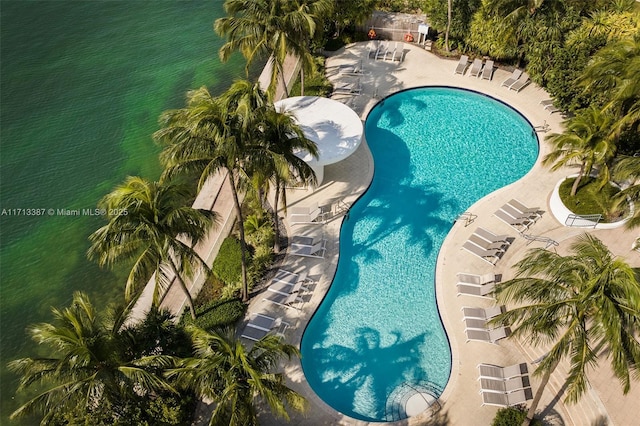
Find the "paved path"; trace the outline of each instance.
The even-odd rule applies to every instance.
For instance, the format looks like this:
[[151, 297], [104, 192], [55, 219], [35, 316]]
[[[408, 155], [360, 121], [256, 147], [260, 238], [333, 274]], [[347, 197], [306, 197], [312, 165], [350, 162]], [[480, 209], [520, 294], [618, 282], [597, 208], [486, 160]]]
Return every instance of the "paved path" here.
[[[492, 215], [499, 205], [515, 197], [547, 211], [530, 232], [559, 241], [558, 252], [566, 251], [573, 237], [585, 231], [562, 227], [548, 211], [548, 198], [554, 185], [573, 170], [553, 172], [541, 167], [540, 160], [548, 151], [546, 144], [541, 143], [540, 157], [531, 171], [520, 180], [487, 196], [468, 209], [479, 217], [466, 228], [462, 222], [456, 223], [445, 240], [438, 259], [436, 274], [436, 290], [441, 316], [450, 340], [453, 356], [451, 378], [440, 400], [441, 409], [434, 413], [427, 412], [398, 423], [404, 425], [439, 424], [468, 425], [488, 425], [496, 413], [497, 407], [481, 406], [476, 365], [482, 361], [505, 365], [525, 361], [529, 363], [544, 354], [544, 348], [531, 348], [520, 342], [504, 339], [497, 345], [466, 341], [460, 310], [462, 306], [489, 306], [490, 302], [465, 296], [456, 297], [455, 276], [457, 272], [500, 272], [506, 280], [512, 277], [511, 265], [520, 259], [529, 248], [542, 246], [518, 237], [495, 269], [459, 248], [477, 226], [516, 236], [515, 232]], [[476, 90], [508, 103], [517, 109], [535, 126], [548, 124], [551, 132], [560, 132], [562, 117], [558, 114], [549, 115], [538, 103], [550, 97], [533, 83], [518, 93], [500, 86], [511, 72], [496, 69], [492, 82], [453, 74], [457, 61], [442, 59], [413, 45], [405, 45], [405, 57], [403, 63], [367, 59], [366, 43], [359, 43], [340, 50], [327, 61], [327, 74], [334, 82], [353, 81], [356, 77], [346, 77], [338, 72], [339, 65], [363, 62], [366, 74], [360, 77], [363, 95], [341, 98], [365, 119], [369, 110], [383, 97], [406, 88], [428, 85], [453, 86]], [[592, 387], [578, 405], [566, 407], [555, 395], [561, 392], [562, 378], [567, 366], [561, 366], [553, 376], [540, 405], [548, 419], [555, 424], [577, 425], [596, 424], [631, 424], [636, 420], [630, 405], [640, 400], [640, 387], [636, 381], [629, 396], [623, 397], [619, 386], [605, 366], [590, 374]], [[303, 330], [330, 286], [337, 265], [341, 217], [336, 217], [324, 226], [314, 226], [329, 239], [326, 260], [286, 257], [284, 267], [294, 270], [307, 270], [317, 282], [313, 293], [300, 312], [278, 308], [262, 300], [262, 294], [253, 298], [249, 312], [264, 312], [285, 316], [292, 326], [287, 336], [289, 342], [299, 345]], [[343, 200], [350, 204], [365, 191], [373, 175], [372, 157], [365, 142], [352, 157], [325, 169], [325, 184], [314, 190], [287, 190], [288, 206], [305, 206], [316, 200], [321, 204]], [[291, 387], [305, 396], [310, 402], [310, 410], [304, 415], [293, 414], [290, 425], [361, 425], [367, 423], [352, 419], [333, 410], [317, 397], [305, 380], [300, 365], [297, 361], [284, 366]], [[629, 249], [637, 232], [590, 230], [593, 234], [604, 241], [614, 253], [625, 258], [633, 266], [640, 266], [640, 256]], [[260, 419], [263, 425], [277, 425], [285, 423], [264, 412]], [[289, 231], [289, 235], [304, 232], [299, 225]], [[538, 383], [537, 378], [532, 378], [534, 391]]]

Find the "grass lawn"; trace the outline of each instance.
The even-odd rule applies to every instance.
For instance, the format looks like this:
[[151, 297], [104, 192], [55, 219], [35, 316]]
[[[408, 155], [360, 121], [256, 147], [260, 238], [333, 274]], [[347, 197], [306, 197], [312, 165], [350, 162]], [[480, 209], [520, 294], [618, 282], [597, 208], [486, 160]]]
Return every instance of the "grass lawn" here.
[[590, 177], [582, 179], [575, 197], [570, 196], [571, 189], [574, 182], [575, 178], [566, 179], [561, 185], [559, 189], [559, 195], [565, 206], [574, 213], [578, 215], [583, 215], [602, 214], [603, 218], [603, 222], [615, 222], [623, 218], [628, 212], [628, 207], [625, 203], [622, 210], [614, 208], [615, 203], [611, 200], [620, 190], [612, 185], [606, 185], [600, 189], [596, 180]]

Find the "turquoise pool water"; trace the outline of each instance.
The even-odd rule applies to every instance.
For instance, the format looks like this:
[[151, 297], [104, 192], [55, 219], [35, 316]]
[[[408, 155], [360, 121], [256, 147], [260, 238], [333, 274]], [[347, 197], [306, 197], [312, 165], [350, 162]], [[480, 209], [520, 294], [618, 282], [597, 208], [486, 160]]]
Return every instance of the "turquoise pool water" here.
[[451, 88], [422, 88], [404, 91], [388, 97], [371, 111], [365, 124], [365, 136], [374, 158], [375, 172], [370, 188], [353, 206], [341, 229], [339, 263], [332, 286], [305, 331], [301, 345], [303, 371], [313, 390], [334, 409], [354, 418], [369, 421], [391, 421], [406, 417], [403, 406], [407, 399], [418, 391], [438, 397], [448, 382], [451, 368], [451, 352], [436, 306], [434, 279], [438, 252], [456, 217], [480, 198], [520, 178], [530, 170], [538, 156], [538, 140], [530, 124], [518, 113], [506, 105], [477, 93]]

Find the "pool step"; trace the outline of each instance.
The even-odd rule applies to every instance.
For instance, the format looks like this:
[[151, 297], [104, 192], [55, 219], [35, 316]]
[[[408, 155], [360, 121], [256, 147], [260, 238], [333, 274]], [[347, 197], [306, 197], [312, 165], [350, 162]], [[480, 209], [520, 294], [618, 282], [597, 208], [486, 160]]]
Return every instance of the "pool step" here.
[[430, 407], [435, 405], [439, 407], [437, 400], [444, 390], [441, 387], [433, 383], [427, 381], [416, 383], [404, 383], [395, 388], [387, 398], [385, 420], [388, 421], [399, 421], [420, 413]]

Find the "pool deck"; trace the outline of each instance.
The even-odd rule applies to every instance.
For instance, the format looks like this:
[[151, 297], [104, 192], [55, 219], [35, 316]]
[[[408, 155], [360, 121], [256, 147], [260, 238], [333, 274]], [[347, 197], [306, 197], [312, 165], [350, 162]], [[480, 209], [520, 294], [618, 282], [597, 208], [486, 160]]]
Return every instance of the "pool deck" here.
[[[459, 220], [445, 239], [438, 258], [436, 274], [437, 299], [441, 316], [452, 350], [452, 369], [449, 382], [439, 402], [440, 407], [396, 423], [400, 425], [489, 425], [498, 408], [482, 405], [476, 365], [483, 362], [504, 365], [527, 361], [530, 372], [536, 367], [531, 362], [545, 353], [545, 348], [531, 346], [509, 339], [503, 339], [496, 345], [478, 342], [466, 342], [461, 310], [462, 306], [491, 306], [492, 300], [465, 296], [456, 297], [456, 272], [483, 273], [493, 272], [502, 274], [504, 280], [514, 276], [510, 266], [522, 258], [527, 249], [545, 245], [537, 242], [528, 243], [511, 228], [493, 216], [493, 212], [510, 199], [517, 198], [530, 206], [538, 206], [545, 212], [540, 220], [530, 228], [529, 233], [550, 238], [560, 243], [555, 249], [564, 254], [574, 237], [585, 232], [591, 233], [604, 241], [614, 254], [624, 258], [633, 266], [640, 266], [640, 254], [630, 250], [637, 233], [621, 229], [603, 230], [564, 227], [550, 214], [548, 202], [551, 191], [559, 180], [576, 171], [569, 169], [553, 172], [541, 166], [541, 159], [549, 150], [543, 140], [545, 133], [540, 133], [540, 155], [532, 170], [520, 180], [481, 199], [467, 210], [478, 217], [467, 226]], [[429, 85], [460, 87], [484, 93], [509, 104], [520, 112], [536, 127], [548, 123], [551, 132], [561, 132], [562, 116], [558, 113], [550, 114], [538, 103], [550, 97], [533, 82], [518, 93], [500, 85], [511, 73], [497, 68], [491, 81], [454, 73], [458, 59], [442, 59], [416, 45], [405, 44], [404, 60], [400, 62], [367, 59], [366, 43], [357, 43], [337, 51], [326, 61], [328, 78], [337, 82], [361, 80], [362, 92], [359, 96], [338, 96], [354, 109], [364, 121], [369, 110], [382, 98], [403, 89]], [[561, 365], [551, 378], [539, 407], [551, 424], [566, 425], [616, 424], [625, 425], [636, 422], [633, 407], [640, 399], [640, 383], [634, 382], [630, 393], [623, 397], [620, 385], [613, 377], [603, 355], [599, 368], [589, 373], [591, 387], [578, 404], [567, 407], [560, 398], [566, 365]], [[335, 215], [323, 225], [288, 225], [289, 236], [313, 231], [321, 233], [328, 239], [327, 252], [324, 260], [286, 255], [282, 268], [299, 271], [306, 270], [316, 283], [299, 311], [279, 307], [263, 300], [264, 292], [253, 296], [249, 311], [283, 316], [291, 325], [286, 336], [288, 341], [298, 347], [305, 327], [328, 290], [336, 270], [339, 251], [339, 232], [343, 215]], [[352, 156], [343, 161], [326, 167], [324, 183], [313, 191], [304, 189], [289, 189], [287, 193], [288, 207], [305, 206], [317, 201], [321, 205], [343, 202], [351, 206], [367, 188], [373, 175], [373, 158], [364, 142]], [[355, 420], [333, 410], [316, 395], [306, 382], [299, 362], [289, 362], [284, 367], [290, 386], [308, 399], [310, 406], [305, 415], [293, 413], [289, 425], [362, 425], [370, 423]], [[515, 237], [515, 241], [495, 267], [462, 250], [461, 245], [478, 226]], [[361, 76], [346, 76], [338, 72], [340, 65], [360, 63], [364, 65], [365, 74]], [[260, 414], [260, 423], [264, 425], [280, 425], [286, 423], [265, 411]], [[533, 391], [537, 389], [539, 378], [532, 377]]]

